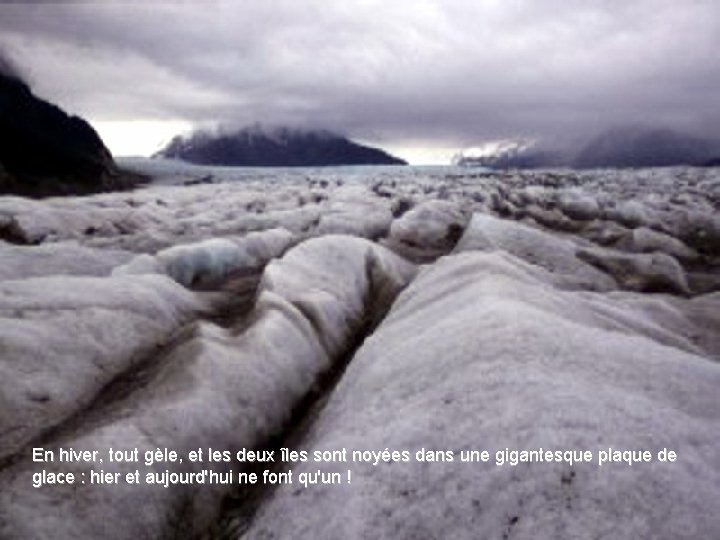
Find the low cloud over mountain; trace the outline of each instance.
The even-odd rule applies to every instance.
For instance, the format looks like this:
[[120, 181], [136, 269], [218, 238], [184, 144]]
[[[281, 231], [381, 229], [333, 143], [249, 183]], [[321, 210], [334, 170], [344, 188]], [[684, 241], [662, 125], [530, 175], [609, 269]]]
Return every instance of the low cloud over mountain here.
[[168, 146], [158, 153], [158, 157], [176, 158], [199, 164], [247, 166], [315, 166], [338, 165], [405, 165], [404, 161], [394, 157], [379, 149], [363, 146], [338, 135], [325, 131], [311, 131], [282, 128], [266, 129], [258, 125], [242, 129], [220, 133], [199, 132], [187, 137], [175, 137]]
[[572, 167], [581, 169], [613, 167], [620, 168], [660, 167], [681, 165], [710, 166], [720, 154], [720, 141], [666, 129], [641, 126], [625, 126], [608, 130], [577, 146], [555, 147], [543, 141], [510, 140], [466, 150], [455, 157], [455, 162], [462, 165], [472, 165], [496, 168], [519, 168]]

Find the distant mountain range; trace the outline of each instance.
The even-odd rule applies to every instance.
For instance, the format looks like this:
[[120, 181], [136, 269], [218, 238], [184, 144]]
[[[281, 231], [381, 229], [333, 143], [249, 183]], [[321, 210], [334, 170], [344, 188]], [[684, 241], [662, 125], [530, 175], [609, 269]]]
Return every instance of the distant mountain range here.
[[7, 193], [37, 197], [67, 194], [82, 194], [128, 187], [140, 180], [138, 176], [120, 172], [110, 153], [92, 127], [81, 118], [69, 115], [56, 106], [35, 96], [27, 84], [13, 74], [0, 72], [0, 194]]
[[621, 128], [608, 131], [589, 142], [576, 157], [574, 165], [578, 168], [617, 167], [657, 167], [679, 165], [702, 165], [720, 154], [720, 145], [716, 142], [666, 129]]
[[597, 168], [625, 168], [658, 167], [681, 165], [702, 166], [717, 166], [720, 156], [720, 142], [689, 135], [670, 130], [639, 127], [626, 127], [609, 130], [594, 138], [578, 149], [555, 149], [544, 147], [536, 141], [520, 140], [509, 140], [486, 144], [480, 147], [463, 151], [453, 160], [456, 164], [470, 166], [481, 166], [493, 168], [515, 168], [572, 167], [580, 169]]
[[324, 130], [305, 130], [285, 128], [266, 128], [256, 125], [235, 131], [224, 133], [197, 132], [185, 137], [177, 136], [163, 149], [153, 157], [158, 157], [178, 159], [197, 164], [235, 166], [320, 166], [343, 165], [406, 165], [406, 162], [387, 153], [380, 149], [360, 145], [346, 138]]

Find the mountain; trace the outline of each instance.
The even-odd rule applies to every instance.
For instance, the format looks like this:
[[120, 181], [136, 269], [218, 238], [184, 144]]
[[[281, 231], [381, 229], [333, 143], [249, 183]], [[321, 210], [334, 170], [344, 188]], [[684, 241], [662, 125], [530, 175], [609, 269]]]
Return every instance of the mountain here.
[[626, 127], [609, 130], [589, 142], [580, 152], [572, 164], [578, 168], [616, 167], [621, 168], [650, 167], [658, 167], [680, 165], [701, 165], [717, 156], [718, 145], [708, 140], [676, 132], [671, 130], [639, 127]]
[[174, 158], [198, 164], [236, 166], [318, 166], [341, 165], [406, 165], [405, 161], [390, 155], [379, 149], [364, 146], [327, 131], [312, 131], [284, 128], [266, 129], [258, 125], [226, 133], [197, 132], [186, 137], [177, 136], [162, 150], [154, 157]]
[[555, 147], [535, 140], [521, 139], [493, 141], [461, 152], [452, 160], [455, 164], [467, 166], [483, 166], [497, 169], [522, 168], [574, 167], [579, 169], [602, 168], [633, 168], [674, 166], [678, 165], [713, 166], [720, 154], [720, 143], [711, 140], [689, 135], [666, 129], [639, 127], [617, 127], [602, 133], [583, 145], [569, 145], [565, 147]]
[[58, 107], [35, 96], [28, 85], [11, 72], [0, 72], [0, 194], [6, 193], [35, 197], [70, 194], [82, 194], [130, 187], [140, 179], [137, 175], [131, 175], [120, 171], [115, 164], [111, 155], [98, 135], [87, 122], [77, 116], [70, 116]]

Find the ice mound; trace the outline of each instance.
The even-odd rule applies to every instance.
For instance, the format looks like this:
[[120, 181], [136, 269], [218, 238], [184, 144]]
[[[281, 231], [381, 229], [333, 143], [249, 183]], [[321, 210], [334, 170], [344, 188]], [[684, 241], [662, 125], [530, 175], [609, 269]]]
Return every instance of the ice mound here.
[[125, 263], [133, 258], [133, 253], [117, 250], [104, 250], [89, 248], [73, 242], [58, 242], [58, 243], [35, 246], [17, 246], [0, 244], [0, 281], [7, 280], [56, 275], [99, 276], [109, 276], [114, 267]]
[[573, 232], [579, 232], [585, 224], [569, 218], [557, 208], [549, 209], [532, 204], [524, 207], [521, 212], [520, 217], [532, 219], [536, 223], [552, 231]]
[[680, 240], [664, 233], [643, 227], [639, 227], [630, 231], [622, 237], [616, 245], [616, 247], [639, 253], [645, 253], [660, 252], [680, 260], [687, 261], [692, 261], [697, 260], [699, 256], [697, 252], [686, 245]]
[[157, 209], [154, 213], [136, 211], [132, 204], [122, 200], [114, 201], [119, 195], [104, 195], [91, 198], [32, 200], [13, 197], [0, 197], [0, 238], [19, 244], [37, 244], [43, 242], [82, 238], [86, 235], [99, 236], [110, 236], [127, 234], [128, 232], [157, 227], [157, 221], [161, 219], [162, 209]]
[[392, 215], [389, 200], [375, 198], [365, 186], [346, 186], [336, 190], [333, 194], [328, 207], [321, 215], [317, 230], [317, 234], [345, 234], [375, 240], [386, 235], [392, 221]]
[[0, 238], [18, 244], [38, 244], [54, 233], [71, 229], [84, 228], [90, 226], [85, 215], [81, 214], [70, 216], [60, 214], [51, 210], [44, 202], [16, 197], [6, 197], [0, 198]]
[[235, 272], [256, 270], [265, 264], [272, 258], [280, 256], [295, 240], [293, 234], [283, 229], [272, 229], [266, 231], [251, 233], [235, 241], [225, 238], [215, 238], [191, 244], [174, 246], [161, 251], [154, 256], [144, 254], [136, 257], [126, 265], [120, 266], [113, 271], [113, 275], [142, 274], [166, 274], [179, 283], [187, 287], [198, 285], [216, 284]]
[[[675, 342], [675, 346], [689, 350], [701, 351], [705, 355], [720, 362], [720, 292], [695, 296], [688, 299], [676, 296], [662, 295], [646, 295], [624, 292], [614, 292], [607, 303], [613, 306], [614, 318], [621, 321], [622, 309], [634, 313], [633, 320], [651, 321], [653, 326], [664, 329], [664, 335], [682, 336], [689, 346]], [[606, 299], [598, 295], [594, 300], [598, 309]], [[663, 333], [654, 332], [652, 336], [657, 341], [668, 343], [662, 339]], [[637, 331], [632, 326], [628, 326], [629, 331]]]
[[607, 211], [608, 217], [628, 227], [650, 226], [657, 225], [660, 221], [653, 209], [639, 201], [634, 199], [627, 201], [623, 201]]
[[629, 243], [627, 239], [632, 237], [632, 230], [612, 221], [599, 220], [595, 220], [586, 224], [578, 233], [581, 237], [601, 246], [608, 246], [615, 245], [622, 241], [624, 243]]
[[685, 273], [682, 267], [674, 257], [660, 252], [637, 254], [622, 253], [602, 248], [583, 248], [578, 251], [578, 257], [612, 275], [621, 286], [626, 289], [641, 292], [665, 292], [690, 295], [690, 291]]
[[[62, 439], [44, 443], [46, 447], [70, 446], [76, 449], [150, 449], [167, 447], [183, 452], [209, 446], [218, 451], [259, 447], [288, 424], [294, 409], [313, 387], [317, 379], [347, 352], [375, 315], [387, 309], [391, 300], [414, 274], [414, 266], [369, 241], [338, 236], [328, 236], [303, 243], [269, 265], [260, 286], [252, 322], [240, 334], [205, 323], [189, 329], [159, 357], [144, 382], [100, 412], [91, 410], [88, 422], [79, 421]], [[67, 486], [31, 487], [27, 474], [35, 465], [24, 458], [0, 471], [0, 536], [5, 539], [54, 537], [63, 538], [152, 538], [201, 535], [216, 515], [221, 497], [232, 486], [178, 485], [167, 488], [145, 485], [85, 485], [77, 497], [67, 497]], [[208, 463], [158, 464], [153, 470], [193, 471], [209, 467]], [[113, 464], [106, 462], [97, 466], [107, 472], [125, 472], [136, 469], [136, 464]], [[47, 466], [50, 471], [82, 471], [76, 465], [56, 462]], [[215, 471], [238, 470], [238, 463], [216, 463]], [[134, 280], [172, 283], [166, 277], [136, 276]], [[53, 345], [41, 335], [34, 338], [38, 349]], [[3, 376], [3, 384], [17, 386], [19, 375]]]
[[115, 193], [81, 198], [49, 199], [37, 201], [13, 197], [0, 197], [0, 239], [17, 244], [35, 244], [68, 240], [76, 240], [88, 246], [109, 249], [119, 249], [141, 253], [151, 253], [179, 244], [185, 244], [209, 238], [234, 236], [277, 228], [285, 228], [296, 234], [304, 232], [315, 226], [321, 217], [317, 204], [298, 205], [298, 200], [306, 190], [300, 190], [297, 186], [272, 192], [272, 182], [268, 181], [257, 186], [251, 183], [241, 185], [223, 184], [182, 188], [154, 186], [131, 193]]
[[414, 275], [415, 267], [384, 249], [361, 239], [335, 235], [330, 235], [300, 244], [283, 258], [273, 262], [265, 269], [259, 291], [278, 295], [292, 303], [315, 328], [328, 354], [333, 355], [342, 349], [353, 329], [365, 324], [372, 324], [389, 306], [395, 295]]
[[[249, 232], [261, 231], [280, 228], [288, 230], [295, 234], [305, 233], [315, 227], [321, 218], [321, 211], [313, 205], [296, 208], [261, 211], [254, 213], [244, 213], [239, 216], [232, 216], [225, 220], [219, 222], [215, 221], [204, 225], [203, 230], [207, 230], [209, 234], [220, 235], [237, 235]], [[197, 224], [193, 223], [189, 227], [192, 231]]]
[[567, 191], [561, 195], [558, 206], [563, 213], [573, 220], [590, 221], [599, 218], [602, 212], [601, 207], [596, 198], [577, 191]]
[[716, 207], [707, 212], [699, 211], [695, 209], [685, 212], [678, 227], [678, 236], [690, 246], [705, 254], [716, 257], [720, 257], [720, 218], [717, 214], [718, 210]]
[[141, 360], [158, 346], [168, 341], [176, 330], [197, 315], [203, 307], [190, 293], [167, 278], [159, 276], [137, 276], [130, 278], [98, 278], [62, 276], [0, 282], [0, 401], [0, 459], [19, 449], [22, 445], [87, 406], [112, 379]]
[[471, 214], [464, 206], [450, 201], [440, 200], [429, 200], [421, 203], [404, 213], [392, 223], [386, 245], [411, 258], [421, 257], [425, 254], [432, 258], [449, 252], [459, 240], [470, 220]]
[[456, 253], [475, 250], [490, 251], [504, 251], [531, 263], [542, 267], [554, 274], [558, 280], [568, 287], [592, 290], [613, 290], [617, 285], [611, 277], [576, 256], [579, 246], [572, 241], [523, 224], [501, 219], [488, 215], [475, 213], [455, 249]]
[[[410, 450], [410, 463], [322, 463], [323, 472], [353, 470], [351, 485], [280, 486], [262, 506], [241, 538], [478, 538], [581, 538], [606, 535], [624, 539], [712, 539], [720, 527], [716, 506], [720, 505], [720, 458], [716, 443], [720, 435], [720, 364], [623, 328], [627, 319], [636, 319], [636, 327], [653, 325], [640, 314], [628, 315], [622, 303], [614, 303], [614, 311], [625, 316], [616, 319], [604, 304], [598, 311], [592, 298], [600, 294], [556, 290], [537, 272], [499, 253], [466, 253], [444, 258], [424, 271], [399, 297], [382, 325], [361, 347], [300, 447], [312, 449]], [[541, 463], [497, 466], [493, 461], [496, 449], [550, 449], [620, 449], [676, 450], [680, 457], [676, 463], [596, 466]], [[416, 462], [415, 452], [421, 449], [455, 451], [453, 463]], [[473, 449], [489, 449], [492, 463], [459, 463], [458, 452]], [[308, 462], [294, 465], [294, 474], [318, 470], [318, 463]]]
[[165, 269], [170, 277], [179, 283], [188, 287], [203, 281], [217, 282], [225, 276], [229, 275], [232, 271], [250, 265], [244, 252], [234, 243], [226, 239], [216, 238], [203, 241], [196, 244], [174, 246], [158, 253], [157, 258], [159, 265]]

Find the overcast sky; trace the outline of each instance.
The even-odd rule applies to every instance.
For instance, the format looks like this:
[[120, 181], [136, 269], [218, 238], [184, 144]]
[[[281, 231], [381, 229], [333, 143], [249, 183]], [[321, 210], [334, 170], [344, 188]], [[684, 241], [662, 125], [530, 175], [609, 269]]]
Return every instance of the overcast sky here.
[[720, 133], [720, 2], [716, 0], [384, 0], [295, 0], [160, 1], [0, 2], [0, 47], [31, 84], [36, 93], [93, 122], [115, 154], [149, 153], [178, 130], [221, 124], [244, 125], [256, 122], [327, 128], [398, 151], [411, 159], [429, 161], [460, 148], [503, 137], [581, 138], [610, 126], [637, 123], [667, 126], [715, 135]]

